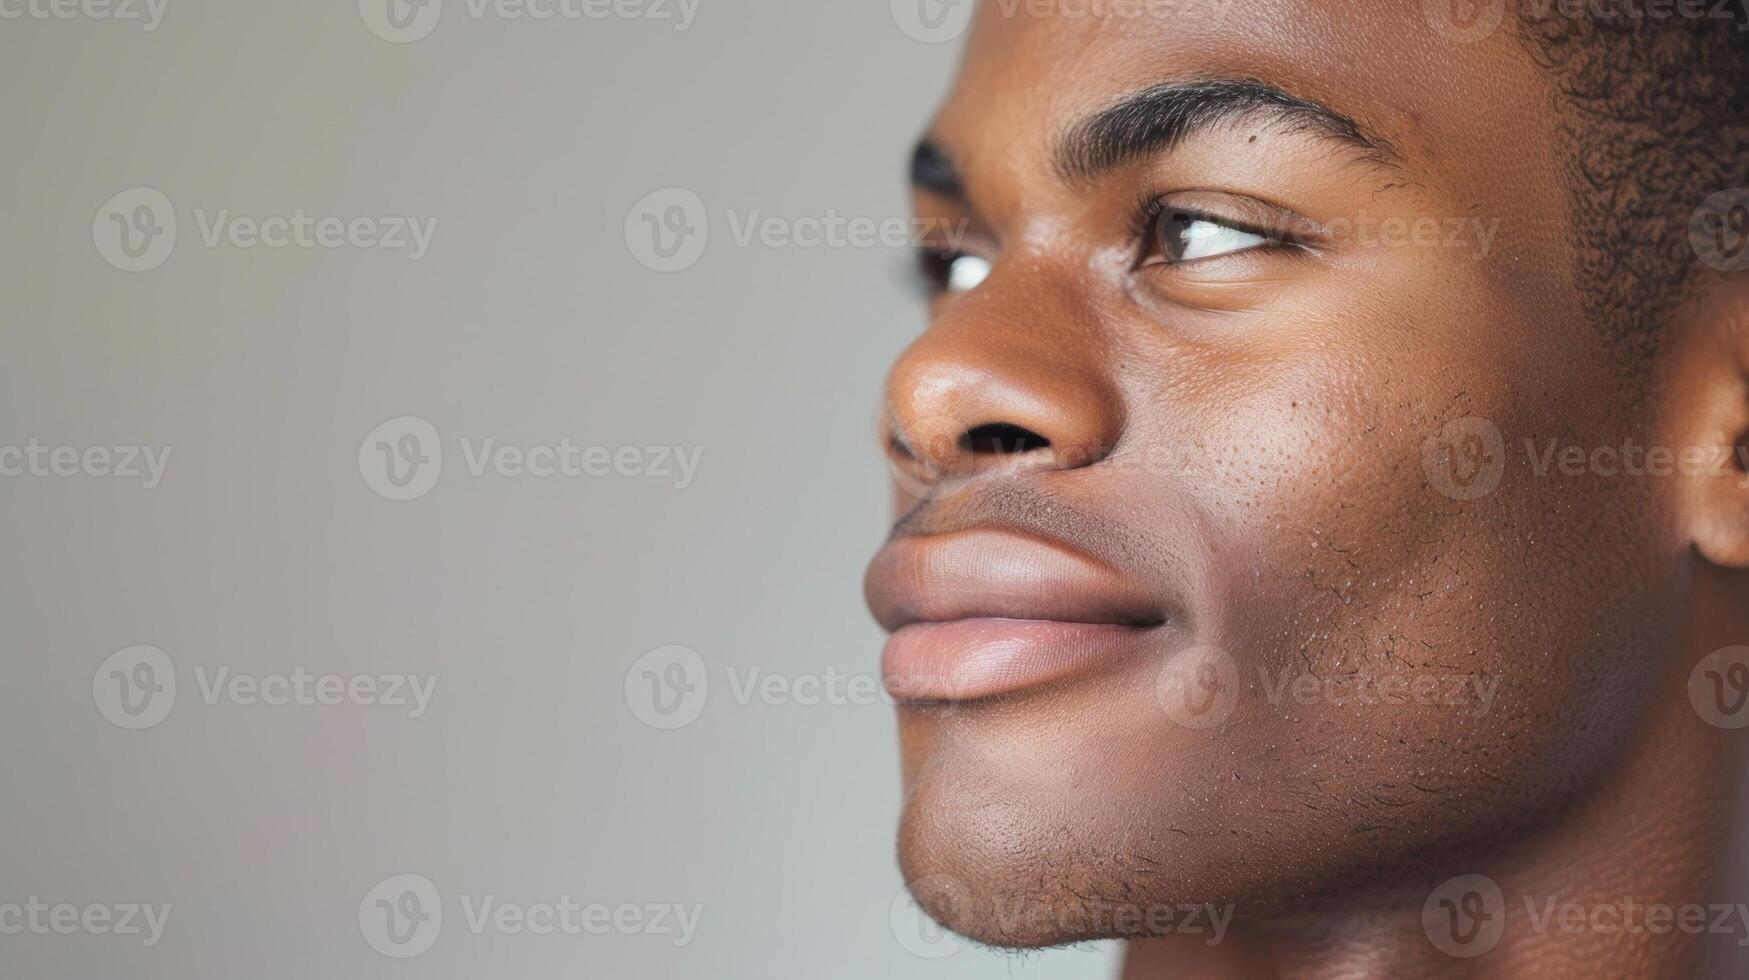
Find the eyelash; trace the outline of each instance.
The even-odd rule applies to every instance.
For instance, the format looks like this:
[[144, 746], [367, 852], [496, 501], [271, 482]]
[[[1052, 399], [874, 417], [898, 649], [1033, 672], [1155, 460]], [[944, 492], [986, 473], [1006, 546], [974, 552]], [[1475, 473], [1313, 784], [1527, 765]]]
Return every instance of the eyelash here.
[[1247, 251], [1279, 251], [1304, 252], [1306, 247], [1290, 230], [1283, 228], [1271, 228], [1238, 221], [1228, 217], [1193, 208], [1171, 207], [1164, 197], [1150, 197], [1142, 200], [1135, 209], [1131, 229], [1131, 236], [1140, 242], [1144, 250], [1144, 257], [1159, 245], [1155, 235], [1160, 221], [1169, 213], [1182, 216], [1191, 220], [1207, 222], [1264, 239], [1264, 243]]
[[1164, 198], [1155, 196], [1142, 198], [1133, 209], [1130, 230], [1131, 237], [1146, 244], [1150, 241], [1160, 219], [1167, 211], [1167, 203]]

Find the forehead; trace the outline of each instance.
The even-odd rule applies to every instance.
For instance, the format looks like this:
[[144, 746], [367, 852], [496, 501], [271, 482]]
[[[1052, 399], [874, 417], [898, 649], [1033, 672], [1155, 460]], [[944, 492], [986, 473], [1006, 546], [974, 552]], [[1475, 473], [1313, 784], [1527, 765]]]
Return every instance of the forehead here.
[[932, 129], [970, 177], [982, 169], [1027, 167], [1048, 157], [1057, 139], [1078, 121], [1122, 96], [1164, 82], [1204, 79], [1255, 79], [1335, 109], [1388, 140], [1404, 157], [1456, 179], [1487, 174], [1474, 189], [1497, 187], [1502, 176], [1518, 169], [1547, 176], [1556, 161], [1553, 87], [1518, 42], [1510, 15], [1486, 31], [1487, 21], [1461, 26], [1439, 11], [1444, 3], [1401, 0], [982, 0], [969, 37], [960, 74]]

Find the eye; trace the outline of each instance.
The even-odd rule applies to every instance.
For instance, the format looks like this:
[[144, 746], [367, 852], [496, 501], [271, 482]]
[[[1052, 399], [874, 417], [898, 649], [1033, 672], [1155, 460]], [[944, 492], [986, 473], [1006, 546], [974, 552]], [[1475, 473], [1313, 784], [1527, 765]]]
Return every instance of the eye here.
[[1262, 233], [1235, 226], [1207, 216], [1188, 211], [1165, 209], [1152, 223], [1152, 241], [1150, 245], [1150, 260], [1168, 264], [1178, 264], [1233, 254], [1274, 244], [1274, 240]]
[[946, 279], [946, 287], [949, 292], [963, 293], [974, 289], [986, 279], [992, 270], [992, 263], [983, 257], [969, 254], [959, 254], [954, 256], [949, 264]]
[[981, 256], [968, 253], [945, 250], [927, 250], [920, 255], [924, 276], [931, 290], [940, 293], [958, 294], [972, 291], [987, 278], [992, 269], [991, 261]]

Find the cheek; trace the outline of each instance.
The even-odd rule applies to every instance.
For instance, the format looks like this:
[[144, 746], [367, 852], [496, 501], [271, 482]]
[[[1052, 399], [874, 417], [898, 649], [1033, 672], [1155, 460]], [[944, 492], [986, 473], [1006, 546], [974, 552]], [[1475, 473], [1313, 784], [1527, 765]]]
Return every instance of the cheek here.
[[[1665, 541], [1667, 487], [1642, 479], [1538, 472], [1536, 449], [1552, 437], [1585, 445], [1620, 445], [1623, 430], [1593, 403], [1597, 393], [1550, 378], [1529, 395], [1509, 364], [1464, 370], [1453, 351], [1418, 364], [1355, 361], [1317, 366], [1258, 397], [1232, 400], [1201, 422], [1208, 444], [1247, 446], [1246, 452], [1197, 484], [1233, 560], [1206, 616], [1206, 641], [1229, 647], [1242, 664], [1253, 723], [1281, 743], [1304, 747], [1301, 775], [1328, 791], [1400, 788], [1405, 807], [1421, 796], [1492, 804], [1502, 820], [1555, 803], [1596, 772], [1632, 724], [1668, 636], [1677, 554]], [[1347, 816], [1355, 826], [1377, 826], [1380, 814], [1359, 807]]]
[[[1102, 542], [1183, 606], [1157, 656], [1013, 702], [900, 714], [908, 793], [900, 847], [907, 874], [944, 873], [978, 896], [1038, 893], [1036, 905], [1073, 904], [1087, 894], [1293, 904], [1456, 846], [1505, 837], [1571, 799], [1606, 765], [1639, 715], [1679, 606], [1681, 543], [1671, 532], [1669, 484], [1594, 474], [1539, 474], [1537, 451], [1549, 441], [1598, 447], [1638, 438], [1596, 383], [1602, 368], [1544, 350], [1439, 342], [1425, 335], [1380, 345], [1398, 356], [1328, 345], [1199, 363], [1177, 351], [1133, 358], [1131, 437], [1122, 454], [1052, 485], [1066, 507], [1100, 513], [1125, 529], [1124, 540]], [[1163, 699], [1160, 680], [1190, 648], [1224, 651], [1235, 697], [1213, 726], [1188, 723], [1178, 702]], [[1552, 335], [1522, 324], [1498, 330], [1523, 337]]]

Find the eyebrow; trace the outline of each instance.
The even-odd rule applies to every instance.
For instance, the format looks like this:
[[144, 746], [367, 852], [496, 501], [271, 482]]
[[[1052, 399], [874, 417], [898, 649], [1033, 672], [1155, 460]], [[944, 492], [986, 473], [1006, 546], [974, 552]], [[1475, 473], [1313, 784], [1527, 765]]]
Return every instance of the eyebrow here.
[[1320, 103], [1297, 97], [1269, 84], [1253, 80], [1218, 80], [1162, 84], [1131, 94], [1070, 128], [1058, 145], [1055, 162], [1058, 175], [1071, 182], [1085, 182], [1125, 162], [1172, 149], [1200, 131], [1252, 118], [1321, 136], [1357, 151], [1369, 161], [1395, 167], [1402, 159], [1390, 142], [1366, 130], [1350, 117]]
[[910, 163], [910, 183], [914, 189], [929, 192], [952, 201], [964, 203], [967, 199], [964, 181], [948, 153], [933, 139], [925, 137], [914, 148]]

